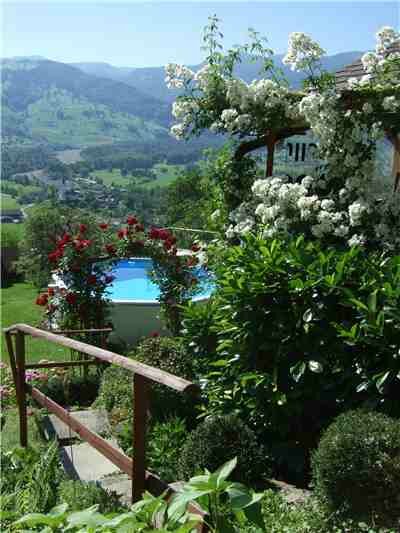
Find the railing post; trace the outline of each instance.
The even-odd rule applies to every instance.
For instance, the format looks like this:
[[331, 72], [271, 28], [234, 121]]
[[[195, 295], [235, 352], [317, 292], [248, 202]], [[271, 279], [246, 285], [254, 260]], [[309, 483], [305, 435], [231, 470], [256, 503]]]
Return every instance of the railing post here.
[[148, 379], [135, 372], [133, 382], [134, 387], [133, 396], [133, 457], [132, 480], [132, 503], [140, 500], [145, 490], [146, 478], [146, 442], [147, 420], [147, 414], [149, 406], [149, 391], [150, 385]]
[[25, 336], [23, 332], [18, 331], [16, 335], [16, 341], [15, 339], [16, 346], [17, 378], [18, 386], [16, 390], [19, 413], [20, 439], [20, 445], [23, 447], [27, 447], [28, 442], [27, 419], [26, 390], [25, 363]]

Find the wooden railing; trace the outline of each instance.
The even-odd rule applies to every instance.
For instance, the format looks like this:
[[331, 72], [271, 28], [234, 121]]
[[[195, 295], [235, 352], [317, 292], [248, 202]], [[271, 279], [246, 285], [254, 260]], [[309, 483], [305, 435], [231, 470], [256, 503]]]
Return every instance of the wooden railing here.
[[[24, 324], [16, 324], [4, 330], [11, 368], [15, 384], [19, 417], [20, 440], [21, 446], [27, 447], [28, 441], [27, 410], [27, 393], [40, 404], [58, 417], [84, 440], [108, 459], [132, 479], [132, 501], [140, 500], [145, 490], [158, 494], [166, 490], [173, 490], [156, 476], [146, 470], [146, 433], [151, 383], [155, 382], [186, 394], [195, 394], [199, 392], [198, 386], [186, 380], [161, 370], [98, 347], [93, 346], [71, 338]], [[133, 440], [134, 460], [112, 446], [104, 439], [89, 429], [64, 408], [35, 388], [26, 383], [25, 369], [80, 366], [80, 365], [111, 363], [133, 372]], [[25, 336], [47, 340], [48, 342], [68, 348], [94, 358], [90, 360], [37, 363], [25, 363]], [[192, 506], [191, 512], [202, 515], [198, 508]], [[199, 531], [206, 531], [201, 526]]]

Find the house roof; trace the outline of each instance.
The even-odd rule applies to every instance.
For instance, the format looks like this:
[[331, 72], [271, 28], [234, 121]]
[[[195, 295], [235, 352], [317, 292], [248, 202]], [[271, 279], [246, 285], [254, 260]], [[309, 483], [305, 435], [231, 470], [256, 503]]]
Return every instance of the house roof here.
[[[360, 59], [347, 66], [343, 69], [336, 72], [335, 75], [336, 87], [340, 92], [348, 88], [347, 83], [350, 78], [354, 78], [359, 79], [367, 73], [363, 70], [363, 66], [360, 57]], [[400, 41], [397, 41], [388, 48], [388, 53], [400, 52]]]

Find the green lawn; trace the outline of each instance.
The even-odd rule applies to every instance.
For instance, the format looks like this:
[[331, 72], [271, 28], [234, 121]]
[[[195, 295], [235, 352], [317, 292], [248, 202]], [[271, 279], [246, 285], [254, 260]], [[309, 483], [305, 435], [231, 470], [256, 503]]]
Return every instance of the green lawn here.
[[145, 183], [143, 187], [149, 188], [153, 188], [159, 186], [164, 187], [172, 183], [177, 177], [180, 171], [184, 167], [181, 165], [173, 165], [160, 163], [153, 166], [153, 170], [157, 176], [157, 180]]
[[153, 170], [157, 177], [157, 180], [145, 181], [141, 178], [136, 178], [133, 176], [129, 175], [125, 177], [121, 175], [120, 169], [113, 169], [112, 171], [106, 170], [98, 170], [91, 173], [91, 177], [97, 176], [102, 180], [104, 184], [110, 186], [113, 184], [125, 187], [130, 183], [134, 183], [148, 189], [158, 187], [165, 187], [174, 181], [182, 167], [182, 165], [172, 165], [160, 163], [153, 166]]
[[131, 176], [123, 177], [121, 174], [119, 169], [113, 169], [112, 171], [106, 170], [97, 170], [91, 173], [91, 177], [96, 176], [102, 180], [105, 185], [111, 186], [113, 184], [123, 186], [127, 186], [130, 180], [134, 180]]
[[12, 246], [16, 246], [20, 243], [23, 238], [24, 232], [24, 224], [22, 223], [17, 224], [11, 223], [1, 223], [1, 246], [3, 247]]
[[[1, 289], [1, 327], [4, 328], [16, 323], [24, 323], [35, 326], [39, 326], [44, 309], [34, 303], [37, 296], [37, 289], [30, 284], [20, 282]], [[49, 343], [49, 342], [26, 337], [26, 360], [32, 362], [39, 361], [40, 359], [63, 360], [70, 360], [70, 350]], [[3, 333], [2, 335], [1, 347], [2, 358], [8, 359], [7, 351]]]
[[20, 209], [20, 207], [16, 200], [12, 197], [6, 194], [1, 194], [1, 210], [3, 214], [5, 214], [9, 211], [15, 211]]

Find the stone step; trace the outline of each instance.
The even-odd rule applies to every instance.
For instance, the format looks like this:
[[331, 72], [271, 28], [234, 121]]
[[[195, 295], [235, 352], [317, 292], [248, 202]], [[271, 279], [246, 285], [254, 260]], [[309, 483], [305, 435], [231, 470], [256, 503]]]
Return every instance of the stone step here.
[[[83, 443], [67, 445], [60, 448], [60, 453], [61, 461], [66, 472], [72, 479], [76, 479], [84, 481], [98, 481], [106, 476], [119, 473], [119, 469], [110, 461], [94, 448], [84, 441]], [[120, 451], [115, 439], [108, 439], [107, 442]]]
[[[110, 434], [111, 430], [108, 418], [107, 411], [104, 409], [97, 409], [95, 410], [87, 410], [71, 411], [71, 415], [84, 425], [90, 430], [102, 436], [106, 436]], [[43, 418], [42, 425], [45, 436], [48, 440], [56, 438], [62, 443], [74, 439], [79, 439], [79, 435], [73, 431], [55, 415], [48, 415]]]
[[131, 506], [132, 490], [132, 481], [125, 473], [114, 474], [108, 475], [99, 480], [98, 482], [105, 490], [110, 491], [116, 492], [120, 497], [121, 503], [127, 506]]

